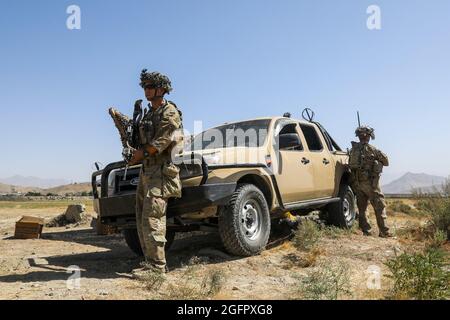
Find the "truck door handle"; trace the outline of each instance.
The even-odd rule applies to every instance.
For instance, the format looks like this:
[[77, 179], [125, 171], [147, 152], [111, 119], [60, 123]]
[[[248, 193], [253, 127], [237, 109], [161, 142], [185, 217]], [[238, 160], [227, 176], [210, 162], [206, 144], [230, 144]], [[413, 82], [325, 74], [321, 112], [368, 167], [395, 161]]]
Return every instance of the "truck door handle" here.
[[324, 157], [323, 162], [326, 166], [327, 165], [331, 162], [327, 159], [325, 158]]
[[309, 161], [311, 160], [309, 160], [304, 157], [303, 157], [301, 161], [301, 163], [303, 163], [305, 165], [311, 162]]

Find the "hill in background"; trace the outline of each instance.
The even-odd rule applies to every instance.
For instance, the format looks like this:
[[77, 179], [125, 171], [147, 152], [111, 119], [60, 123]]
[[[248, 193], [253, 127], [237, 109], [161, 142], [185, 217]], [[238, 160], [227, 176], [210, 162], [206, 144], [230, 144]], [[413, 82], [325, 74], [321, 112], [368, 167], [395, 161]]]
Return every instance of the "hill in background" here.
[[77, 183], [64, 185], [51, 188], [26, 187], [18, 186], [14, 186], [0, 183], [0, 193], [10, 193], [15, 192], [25, 194], [28, 192], [34, 192], [39, 193], [43, 195], [46, 195], [50, 193], [59, 195], [74, 194], [85, 192], [90, 193], [88, 192], [92, 191], [91, 185], [88, 181], [84, 183]]
[[52, 188], [44, 189], [44, 193], [51, 193], [56, 194], [63, 195], [67, 193], [75, 193], [88, 192], [92, 191], [91, 183], [87, 182], [83, 183], [80, 183], [65, 185], [60, 186]]
[[7, 178], [0, 178], [0, 183], [8, 185], [37, 188], [46, 189], [64, 185], [70, 184], [70, 181], [63, 179], [46, 179], [35, 177], [29, 176], [27, 177], [19, 175], [15, 175]]
[[0, 183], [0, 193], [10, 193], [17, 192], [21, 193], [34, 192], [37, 190], [43, 190], [38, 188], [32, 187], [28, 187], [16, 186]]
[[430, 175], [423, 173], [418, 174], [409, 172], [401, 177], [387, 184], [382, 187], [383, 192], [389, 194], [409, 194], [419, 190], [423, 192], [432, 192], [435, 188], [440, 189], [447, 178], [439, 176]]

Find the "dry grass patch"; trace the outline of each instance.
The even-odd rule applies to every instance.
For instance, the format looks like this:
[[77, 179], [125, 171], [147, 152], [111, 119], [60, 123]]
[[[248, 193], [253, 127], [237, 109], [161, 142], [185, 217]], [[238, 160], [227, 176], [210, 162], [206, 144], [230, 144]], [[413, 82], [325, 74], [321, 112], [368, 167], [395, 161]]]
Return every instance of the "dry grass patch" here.
[[324, 252], [323, 248], [315, 247], [310, 250], [311, 251], [300, 253], [292, 253], [288, 254], [283, 257], [283, 261], [282, 268], [286, 270], [291, 269], [295, 267], [304, 268], [312, 267], [316, 265], [319, 258]]
[[172, 283], [168, 285], [167, 290], [166, 298], [173, 300], [196, 300], [209, 298], [215, 296], [220, 292], [226, 280], [225, 274], [222, 270], [218, 269], [209, 270], [203, 275], [200, 274], [201, 272], [198, 267], [189, 266], [183, 274], [181, 279], [175, 284]]

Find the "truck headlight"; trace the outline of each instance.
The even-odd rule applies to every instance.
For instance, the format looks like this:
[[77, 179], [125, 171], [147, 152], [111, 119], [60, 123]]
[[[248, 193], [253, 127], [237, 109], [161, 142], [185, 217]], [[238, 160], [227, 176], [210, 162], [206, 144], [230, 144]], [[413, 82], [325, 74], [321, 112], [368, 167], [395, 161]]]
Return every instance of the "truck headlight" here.
[[109, 197], [114, 195], [116, 186], [116, 172], [119, 170], [114, 170], [112, 171], [111, 171], [108, 177], [108, 193], [107, 191], [108, 197]]

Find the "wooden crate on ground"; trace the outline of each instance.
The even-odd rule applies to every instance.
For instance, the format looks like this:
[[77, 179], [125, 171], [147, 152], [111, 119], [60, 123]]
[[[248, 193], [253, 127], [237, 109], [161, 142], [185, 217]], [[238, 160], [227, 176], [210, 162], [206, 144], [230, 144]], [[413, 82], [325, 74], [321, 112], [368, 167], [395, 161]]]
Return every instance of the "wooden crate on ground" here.
[[42, 232], [44, 223], [44, 219], [35, 217], [27, 216], [23, 216], [20, 220], [16, 222], [14, 238], [19, 239], [40, 239]]

